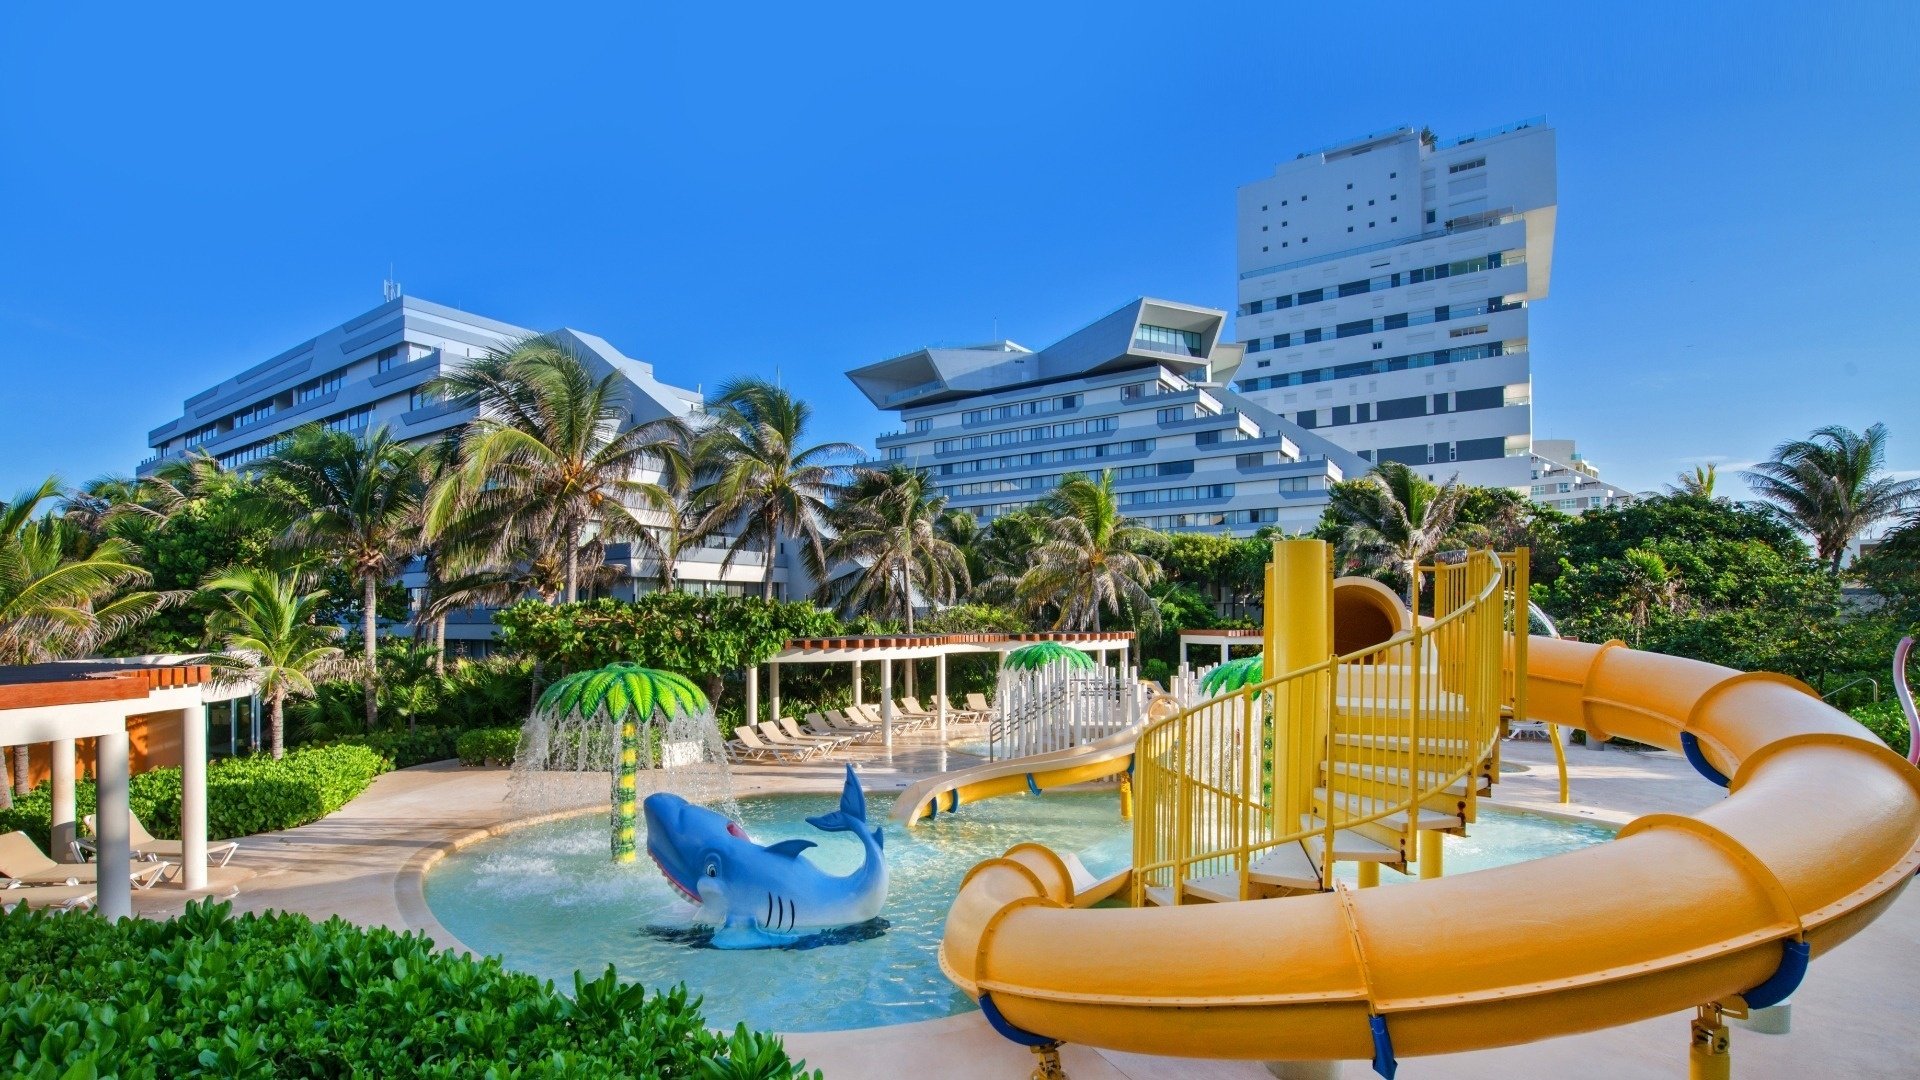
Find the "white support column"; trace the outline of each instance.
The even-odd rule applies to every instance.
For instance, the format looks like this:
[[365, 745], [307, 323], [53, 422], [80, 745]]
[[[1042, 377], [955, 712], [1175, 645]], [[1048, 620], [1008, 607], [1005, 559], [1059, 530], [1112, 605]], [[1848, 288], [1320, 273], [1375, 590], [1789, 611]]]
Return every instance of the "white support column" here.
[[862, 661], [857, 659], [852, 661], [852, 705], [859, 706], [863, 704], [863, 670]]
[[1180, 640], [1179, 655], [1179, 667], [1183, 669], [1187, 668], [1189, 664], [1188, 647], [1188, 642], [1183, 636]]
[[52, 794], [50, 856], [59, 863], [79, 861], [73, 849], [73, 842], [77, 839], [75, 783], [76, 749], [74, 740], [67, 739], [50, 742]]
[[205, 704], [200, 704], [181, 710], [182, 740], [182, 790], [180, 820], [184, 888], [191, 890], [204, 889], [207, 885], [207, 807], [206, 798], [207, 760], [207, 718]]
[[942, 652], [936, 657], [936, 669], [937, 727], [942, 746], [946, 745], [949, 707], [946, 654]]
[[131, 916], [129, 782], [129, 738], [124, 729], [97, 737], [95, 751], [95, 770], [98, 797], [96, 838], [98, 871], [97, 904], [100, 914], [109, 921]]
[[745, 671], [745, 725], [751, 727], [759, 723], [759, 702], [758, 665], [752, 665]]
[[917, 673], [917, 660], [911, 658], [904, 661], [905, 673], [905, 694], [909, 697], [917, 697], [916, 677]]
[[782, 709], [780, 685], [780, 667], [778, 663], [770, 662], [768, 666], [769, 684], [769, 719], [777, 722], [783, 714]]
[[883, 724], [883, 743], [885, 749], [890, 756], [893, 746], [893, 731], [895, 715], [895, 707], [893, 697], [893, 673], [894, 663], [890, 660], [883, 660], [881, 668], [881, 683], [880, 690], [882, 698], [880, 708]]
[[1230, 661], [1230, 643], [1223, 640], [1220, 646], [1220, 663], [1224, 664]]

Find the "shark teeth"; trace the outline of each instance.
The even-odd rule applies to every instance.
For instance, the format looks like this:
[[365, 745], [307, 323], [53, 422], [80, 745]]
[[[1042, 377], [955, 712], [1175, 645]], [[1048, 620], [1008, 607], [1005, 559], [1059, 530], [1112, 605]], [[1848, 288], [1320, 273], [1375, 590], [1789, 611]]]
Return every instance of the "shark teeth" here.
[[662, 875], [675, 890], [697, 905], [702, 903], [701, 898], [694, 892], [687, 888], [674, 878], [650, 847], [647, 850], [649, 857], [660, 871]]

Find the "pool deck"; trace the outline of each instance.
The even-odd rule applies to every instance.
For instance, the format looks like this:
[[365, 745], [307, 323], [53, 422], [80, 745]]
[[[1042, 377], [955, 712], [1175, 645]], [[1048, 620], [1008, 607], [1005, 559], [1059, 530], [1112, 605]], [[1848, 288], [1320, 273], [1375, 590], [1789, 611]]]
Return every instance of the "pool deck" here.
[[[387, 774], [334, 816], [302, 828], [244, 839], [230, 874], [217, 876], [209, 893], [231, 897], [238, 911], [284, 910], [427, 933], [444, 945], [459, 945], [426, 909], [420, 886], [425, 872], [445, 853], [516, 824], [503, 771], [440, 763]], [[1903, 1077], [1917, 1074], [1906, 1031], [1920, 1008], [1920, 987], [1911, 976], [1920, 955], [1920, 899], [1909, 892], [1855, 939], [1814, 963], [1793, 1002], [1791, 1035], [1774, 1036], [1733, 1028], [1735, 1075], [1744, 1078]], [[1721, 791], [1698, 778], [1679, 755], [1568, 748], [1574, 803], [1561, 807], [1548, 744], [1509, 742], [1497, 800], [1502, 805], [1620, 824], [1644, 813], [1696, 811], [1721, 797]], [[788, 1047], [834, 1080], [909, 1077], [1021, 1080], [1032, 1068], [1031, 1055], [992, 1034], [977, 1013], [861, 1031], [791, 1034]], [[1685, 1075], [1689, 1013], [1596, 1032], [1489, 1051], [1402, 1060], [1402, 1076], [1423, 1080], [1507, 1077], [1624, 1080]], [[1260, 1063], [1160, 1058], [1068, 1046], [1062, 1056], [1072, 1080], [1271, 1080]], [[864, 750], [856, 761], [870, 792], [902, 788], [920, 776], [977, 761], [924, 737], [898, 739], [894, 755]], [[826, 764], [735, 768], [738, 794], [838, 790], [841, 766]], [[190, 896], [171, 886], [135, 893], [136, 912], [150, 918], [176, 913]], [[1365, 1062], [1348, 1062], [1338, 1075], [1353, 1080], [1374, 1075]]]

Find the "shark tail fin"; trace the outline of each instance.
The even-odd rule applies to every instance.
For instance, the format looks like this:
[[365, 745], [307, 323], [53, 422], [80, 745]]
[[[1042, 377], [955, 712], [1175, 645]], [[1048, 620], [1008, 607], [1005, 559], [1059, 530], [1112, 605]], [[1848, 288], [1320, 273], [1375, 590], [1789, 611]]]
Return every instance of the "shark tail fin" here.
[[[866, 802], [851, 764], [846, 766], [843, 789], [839, 805], [836, 810], [827, 814], [808, 818], [808, 823], [826, 832], [853, 831], [857, 828], [868, 828], [866, 821]], [[879, 842], [880, 830], [871, 828], [871, 832]]]

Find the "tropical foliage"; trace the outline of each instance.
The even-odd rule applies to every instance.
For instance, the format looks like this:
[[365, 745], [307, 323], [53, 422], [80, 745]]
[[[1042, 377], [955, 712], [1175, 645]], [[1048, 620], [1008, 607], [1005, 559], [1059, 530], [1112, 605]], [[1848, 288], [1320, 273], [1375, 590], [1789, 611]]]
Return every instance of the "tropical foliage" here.
[[1045, 501], [1044, 539], [1029, 553], [1030, 562], [1015, 588], [1016, 596], [1032, 612], [1054, 612], [1052, 623], [1055, 629], [1101, 630], [1103, 614], [1132, 613], [1139, 624], [1158, 626], [1161, 620], [1147, 588], [1162, 576], [1160, 564], [1140, 551], [1152, 533], [1120, 513], [1111, 472], [1103, 471], [1097, 479], [1078, 473], [1066, 475]]
[[829, 579], [823, 591], [839, 612], [863, 611], [881, 618], [900, 620], [908, 633], [913, 632], [916, 605], [946, 606], [971, 587], [971, 572], [962, 547], [942, 534], [946, 499], [936, 494], [929, 475], [897, 466], [886, 471], [862, 470], [831, 517], [836, 536], [824, 552], [829, 564], [849, 567], [847, 574]]
[[1836, 577], [1850, 543], [1866, 529], [1896, 516], [1920, 497], [1920, 479], [1898, 479], [1885, 473], [1886, 427], [1876, 424], [1859, 433], [1838, 425], [1823, 427], [1804, 439], [1791, 440], [1776, 447], [1770, 460], [1757, 464], [1746, 477], [1755, 492], [1813, 540], [1816, 553]]
[[206, 589], [221, 596], [222, 606], [212, 618], [209, 628], [225, 650], [209, 658], [228, 678], [250, 682], [265, 701], [270, 753], [277, 758], [284, 754], [285, 702], [291, 697], [311, 697], [315, 692], [315, 679], [340, 668], [339, 628], [315, 622], [314, 611], [325, 595], [321, 593], [300, 594], [293, 576], [237, 567], [208, 581]]
[[1443, 485], [1432, 484], [1403, 462], [1383, 462], [1359, 480], [1337, 482], [1331, 487], [1326, 515], [1337, 529], [1336, 554], [1348, 566], [1378, 565], [1387, 569], [1392, 580], [1416, 600], [1421, 590], [1418, 567], [1443, 548], [1457, 543], [1454, 533], [1468, 489], [1450, 481]]

